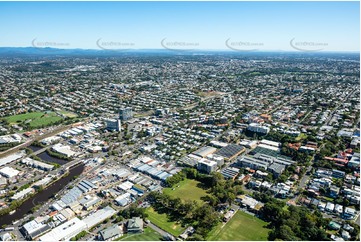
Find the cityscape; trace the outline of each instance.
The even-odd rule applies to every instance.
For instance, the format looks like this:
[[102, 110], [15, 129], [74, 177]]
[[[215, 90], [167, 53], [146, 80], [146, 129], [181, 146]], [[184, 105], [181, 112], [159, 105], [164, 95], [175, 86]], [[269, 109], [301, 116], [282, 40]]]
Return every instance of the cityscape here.
[[[0, 241], [275, 241], [360, 241], [360, 105], [359, 2], [322, 2], [318, 3], [282, 2], [231, 2], [114, 2], [20, 3], [0, 2], [0, 8], [6, 9], [4, 17], [13, 29], [0, 43]], [[339, 12], [350, 25], [349, 43], [335, 44], [345, 40], [342, 34], [335, 34], [335, 40], [303, 40], [299, 37], [280, 37], [284, 47], [267, 43], [267, 39], [251, 41], [228, 36], [211, 38], [211, 29], [189, 29], [190, 33], [204, 31], [205, 39], [191, 41], [191, 34], [180, 39], [166, 31], [152, 40], [154, 36], [137, 41], [112, 38], [96, 28], [96, 23], [84, 25], [84, 45], [78, 46], [80, 35], [74, 35], [74, 42], [56, 38], [55, 29], [49, 39], [42, 37], [50, 32], [45, 25], [64, 25], [82, 10], [84, 20], [99, 10], [98, 22], [109, 21], [104, 31], [111, 31], [111, 21], [124, 11], [131, 16], [143, 13], [148, 17], [148, 7], [152, 4], [161, 13], [176, 19], [190, 8], [189, 19], [194, 20], [194, 14], [203, 10], [203, 18], [211, 19], [213, 11], [219, 11], [218, 21], [229, 13], [245, 8], [257, 15], [261, 3], [275, 15], [298, 4], [301, 10], [312, 19], [315, 8]], [[36, 24], [38, 11], [47, 16], [61, 14], [69, 19], [59, 22], [41, 22], [42, 27], [37, 33], [27, 19], [9, 21], [25, 11], [34, 7], [32, 23]], [[148, 30], [157, 32], [168, 27], [168, 22]], [[181, 31], [188, 23], [175, 23], [174, 32]], [[162, 16], [155, 15], [148, 20], [155, 24]], [[18, 24], [24, 25], [24, 36], [17, 29]], [[296, 23], [302, 19], [288, 20], [278, 15], [279, 19]], [[98, 37], [89, 37], [92, 31], [98, 31]], [[0, 22], [0, 33], [8, 27]], [[299, 32], [313, 34], [300, 26]], [[276, 41], [274, 32], [268, 43]], [[350, 14], [349, 7], [358, 9]], [[142, 21], [130, 25], [142, 26]], [[324, 34], [332, 30], [325, 27]], [[341, 25], [333, 26], [336, 31]]]

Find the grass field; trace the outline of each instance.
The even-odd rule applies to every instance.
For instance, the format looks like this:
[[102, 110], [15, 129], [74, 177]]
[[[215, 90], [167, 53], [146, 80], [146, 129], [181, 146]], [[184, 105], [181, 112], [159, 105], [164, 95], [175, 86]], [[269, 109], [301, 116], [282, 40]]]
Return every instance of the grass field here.
[[47, 126], [58, 121], [62, 120], [63, 119], [53, 112], [32, 112], [30, 113], [22, 114], [5, 117], [4, 120], [5, 120], [11, 124], [22, 124], [28, 122], [29, 122], [29, 127], [32, 128], [36, 128], [42, 126]]
[[74, 118], [78, 116], [78, 115], [72, 112], [68, 112], [68, 111], [63, 110], [58, 113], [60, 113], [70, 118]]
[[200, 197], [203, 197], [207, 195], [207, 191], [197, 186], [199, 182], [195, 180], [185, 179], [176, 185], [172, 188], [167, 188], [163, 189], [163, 193], [168, 195], [172, 197], [178, 197], [184, 201], [189, 200], [194, 200], [203, 203], [203, 202]]
[[139, 234], [128, 234], [118, 239], [120, 241], [161, 241], [162, 237], [159, 233], [150, 228], [145, 228], [143, 233]]
[[198, 91], [197, 95], [204, 98], [205, 97], [209, 97], [216, 96], [220, 94], [219, 92], [212, 92], [214, 91], [210, 92], [201, 92], [203, 91], [199, 92]]
[[224, 223], [220, 224], [211, 231], [207, 239], [207, 240], [224, 241], [266, 241], [268, 237], [268, 233], [270, 230], [264, 227], [267, 223], [251, 215], [241, 211], [238, 211], [228, 223], [222, 228], [223, 224]]
[[185, 229], [179, 224], [173, 221], [169, 221], [167, 214], [160, 214], [157, 212], [151, 207], [148, 207], [146, 211], [149, 217], [148, 218], [151, 222], [160, 228], [175, 236], [179, 236]]

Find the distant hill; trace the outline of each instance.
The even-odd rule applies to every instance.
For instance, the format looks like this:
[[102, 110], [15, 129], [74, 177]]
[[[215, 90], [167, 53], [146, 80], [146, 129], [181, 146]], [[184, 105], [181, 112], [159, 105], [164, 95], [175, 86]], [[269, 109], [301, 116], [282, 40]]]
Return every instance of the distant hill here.
[[337, 55], [342, 54], [347, 56], [354, 55], [359, 55], [359, 52], [326, 52], [322, 51], [309, 53], [296, 51], [291, 52], [287, 51], [252, 51], [248, 52], [227, 50], [181, 50], [159, 49], [149, 49], [109, 50], [85, 49], [63, 49], [46, 47], [42, 48], [32, 47], [0, 47], [0, 56], [117, 56], [146, 54], [151, 55], [221, 55], [225, 54], [230, 55], [257, 56], [272, 55], [276, 54], [287, 55], [301, 55], [305, 56], [320, 55], [326, 54], [324, 55]]

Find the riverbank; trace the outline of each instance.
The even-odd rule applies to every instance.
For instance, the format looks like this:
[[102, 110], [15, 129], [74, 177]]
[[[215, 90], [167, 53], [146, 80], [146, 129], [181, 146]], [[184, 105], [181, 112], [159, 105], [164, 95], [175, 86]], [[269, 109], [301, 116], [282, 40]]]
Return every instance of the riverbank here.
[[68, 172], [63, 174], [59, 179], [55, 180], [49, 184], [43, 189], [37, 192], [23, 201], [16, 209], [15, 213], [11, 214], [8, 213], [4, 215], [0, 216], [0, 226], [9, 225], [18, 220], [23, 218], [27, 214], [33, 212], [32, 209], [38, 205], [46, 203], [57, 193], [63, 189], [74, 177], [78, 176], [82, 173], [84, 169], [84, 164], [79, 165], [71, 168]]

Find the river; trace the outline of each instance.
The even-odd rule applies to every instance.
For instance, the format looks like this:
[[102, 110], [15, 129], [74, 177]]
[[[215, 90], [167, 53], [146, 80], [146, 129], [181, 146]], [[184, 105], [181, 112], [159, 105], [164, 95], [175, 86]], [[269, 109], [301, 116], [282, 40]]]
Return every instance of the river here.
[[33, 152], [35, 152], [39, 150], [43, 148], [39, 146], [38, 146], [31, 145], [26, 148], [30, 148]]
[[15, 221], [20, 219], [24, 217], [28, 213], [29, 213], [34, 206], [45, 203], [54, 195], [57, 193], [69, 183], [74, 176], [78, 176], [82, 173], [84, 169], [84, 165], [78, 165], [78, 166], [71, 168], [69, 172], [68, 176], [62, 178], [49, 186], [43, 190], [27, 200], [17, 209], [15, 213], [11, 215], [9, 214], [0, 217], [0, 227], [5, 224], [10, 225]]
[[58, 165], [63, 165], [69, 162], [69, 161], [61, 159], [51, 156], [45, 151], [45, 152], [38, 154], [37, 156], [44, 161], [55, 163], [60, 164]]

